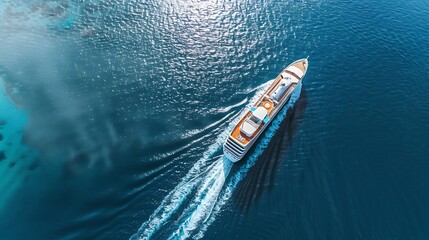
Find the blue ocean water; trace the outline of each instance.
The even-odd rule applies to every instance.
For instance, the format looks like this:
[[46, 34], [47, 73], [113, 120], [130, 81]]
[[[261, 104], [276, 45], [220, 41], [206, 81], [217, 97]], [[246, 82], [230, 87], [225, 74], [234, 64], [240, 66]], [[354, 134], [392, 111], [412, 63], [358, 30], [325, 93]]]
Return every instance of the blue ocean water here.
[[[0, 239], [289, 239], [427, 239], [429, 235], [429, 192], [426, 184], [429, 179], [429, 100], [426, 96], [429, 91], [429, 4], [421, 0], [385, 2], [363, 1], [223, 1], [219, 0], [143, 1], [73, 1], [7, 0], [0, 3]], [[310, 68], [300, 89], [245, 159], [233, 165], [222, 157], [221, 145], [229, 130], [242, 112], [282, 69], [294, 60], [309, 56]]]

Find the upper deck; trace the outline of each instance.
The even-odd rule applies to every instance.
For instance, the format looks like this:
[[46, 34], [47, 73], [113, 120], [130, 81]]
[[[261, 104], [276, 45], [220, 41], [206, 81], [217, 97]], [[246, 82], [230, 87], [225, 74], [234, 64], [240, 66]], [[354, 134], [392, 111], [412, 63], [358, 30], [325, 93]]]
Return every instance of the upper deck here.
[[[252, 106], [253, 109], [260, 107], [264, 107], [267, 111], [267, 118], [270, 119], [274, 116], [283, 105], [284, 102], [288, 100], [288, 98], [305, 75], [308, 67], [308, 63], [307, 59], [302, 59], [297, 61], [296, 61], [287, 67], [278, 75], [274, 81], [270, 86], [264, 93]], [[250, 136], [242, 133], [241, 128], [244, 121], [252, 115], [252, 111], [250, 109], [241, 119], [234, 128], [230, 136], [235, 142], [243, 146], [245, 146], [255, 138], [269, 121], [265, 122], [265, 121], [260, 124], [255, 132]], [[276, 101], [270, 97], [271, 95], [277, 88], [281, 82], [283, 76], [287, 76], [293, 78], [297, 80], [296, 82], [292, 82]], [[299, 69], [302, 73], [302, 75], [296, 70]]]

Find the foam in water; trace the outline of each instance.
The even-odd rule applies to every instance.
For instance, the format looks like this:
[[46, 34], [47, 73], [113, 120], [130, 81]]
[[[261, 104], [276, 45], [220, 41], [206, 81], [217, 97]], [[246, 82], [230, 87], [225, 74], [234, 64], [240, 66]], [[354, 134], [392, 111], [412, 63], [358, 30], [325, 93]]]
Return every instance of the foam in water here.
[[[216, 140], [195, 164], [174, 190], [167, 195], [159, 206], [149, 218], [131, 238], [132, 240], [141, 239], [149, 239], [167, 223], [171, 218], [182, 206], [188, 199], [193, 198], [177, 220], [178, 224], [177, 231], [176, 229], [169, 239], [184, 239], [189, 238], [194, 231], [199, 230], [196, 236], [198, 238], [202, 237], [208, 226], [212, 223], [222, 207], [231, 196], [238, 183], [245, 177], [250, 167], [253, 166], [256, 160], [263, 151], [286, 115], [287, 110], [292, 107], [299, 97], [301, 90], [301, 83], [292, 95], [290, 100], [265, 132], [260, 143], [246, 161], [246, 164], [233, 174], [226, 185], [225, 191], [222, 191], [233, 164], [227, 159], [222, 156], [215, 160], [211, 165], [207, 166], [213, 159], [216, 152], [220, 150], [229, 133], [245, 112], [244, 111], [218, 136]], [[272, 81], [259, 86], [255, 95], [248, 103], [247, 107], [259, 98]], [[197, 192], [191, 197], [190, 194], [196, 191]]]
[[226, 185], [225, 189], [221, 196], [219, 196], [216, 202], [211, 215], [209, 219], [202, 224], [199, 231], [195, 236], [196, 240], [202, 238], [204, 234], [207, 229], [215, 219], [215, 218], [220, 211], [223, 205], [229, 200], [237, 186], [238, 183], [246, 176], [248, 171], [255, 163], [258, 158], [263, 152], [266, 148], [271, 139], [275, 134], [283, 120], [286, 116], [288, 110], [293, 107], [296, 102], [300, 96], [301, 92], [302, 84], [300, 83], [292, 94], [292, 95], [289, 101], [279, 113], [268, 128], [264, 133], [259, 144], [257, 145], [255, 149], [246, 160], [245, 164], [240, 167], [237, 172], [233, 173], [233, 174]]
[[232, 162], [224, 157], [222, 157], [216, 161], [213, 170], [209, 172], [208, 176], [206, 176], [203, 184], [195, 196], [195, 200], [189, 205], [182, 216], [186, 216], [184, 221], [181, 222], [179, 228], [169, 239], [185, 239], [189, 238], [191, 233], [198, 228], [199, 224], [206, 222], [211, 215], [213, 209], [227, 177], [229, 174], [233, 164]]

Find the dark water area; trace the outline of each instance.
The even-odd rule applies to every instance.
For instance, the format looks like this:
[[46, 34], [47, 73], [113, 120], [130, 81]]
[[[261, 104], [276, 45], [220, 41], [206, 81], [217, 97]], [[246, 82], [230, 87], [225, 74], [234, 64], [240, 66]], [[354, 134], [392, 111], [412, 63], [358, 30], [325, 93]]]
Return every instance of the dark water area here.
[[[26, 1], [0, 1], [0, 239], [11, 239], [331, 239], [429, 239], [429, 97], [429, 3], [420, 0], [385, 2], [363, 1], [143, 1]], [[310, 67], [300, 90], [242, 162], [231, 164], [222, 157], [221, 145], [240, 114], [280, 71], [291, 62], [309, 56]]]

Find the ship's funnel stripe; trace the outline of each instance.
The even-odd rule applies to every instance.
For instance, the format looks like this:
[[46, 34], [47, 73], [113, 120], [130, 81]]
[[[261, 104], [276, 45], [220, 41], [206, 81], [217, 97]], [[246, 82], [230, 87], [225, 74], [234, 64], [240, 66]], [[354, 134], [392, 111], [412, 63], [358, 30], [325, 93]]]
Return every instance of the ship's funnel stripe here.
[[246, 149], [242, 148], [241, 148], [234, 144], [229, 140], [228, 140], [224, 143], [228, 146], [230, 146], [235, 149], [236, 149], [240, 152], [244, 151]]
[[230, 138], [229, 137], [227, 142], [231, 144], [240, 149], [243, 149], [244, 151], [245, 148], [239, 145], [233, 140]]
[[225, 143], [225, 146], [226, 148], [234, 150], [241, 154], [242, 153], [244, 152], [244, 149], [239, 149], [233, 145], [228, 141]]

